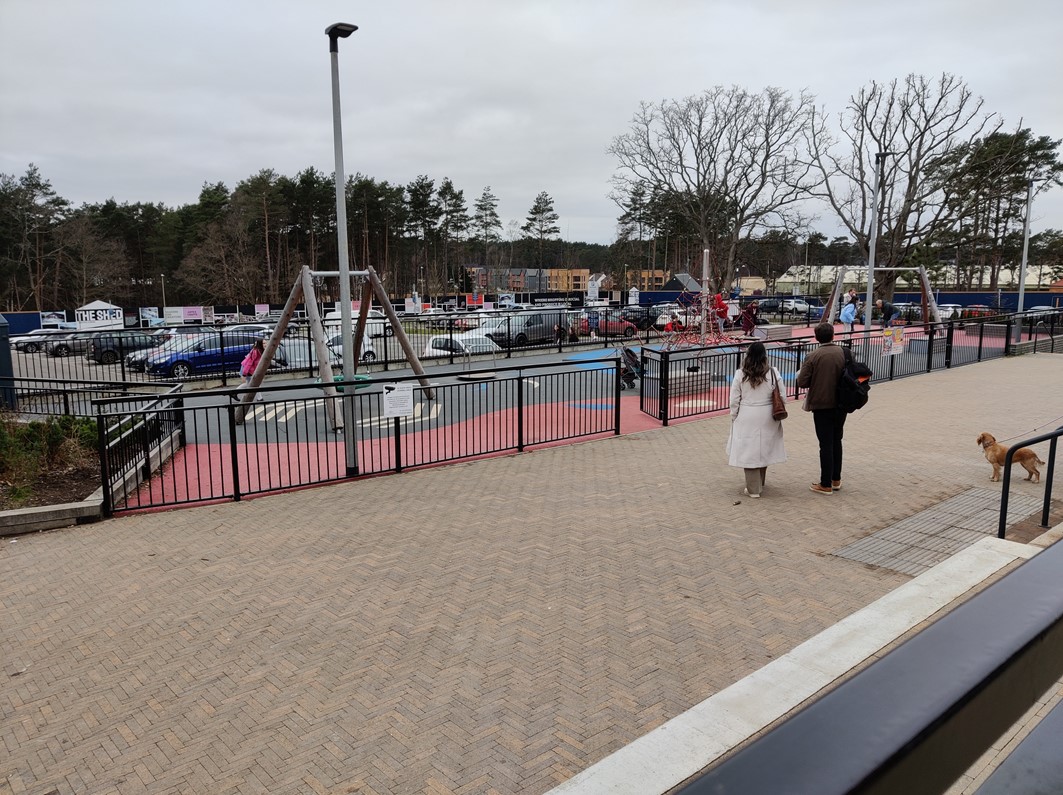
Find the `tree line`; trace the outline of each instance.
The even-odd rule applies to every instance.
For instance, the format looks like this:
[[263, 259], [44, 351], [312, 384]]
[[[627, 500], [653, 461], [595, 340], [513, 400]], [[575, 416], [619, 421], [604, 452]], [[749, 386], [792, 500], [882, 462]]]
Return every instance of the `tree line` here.
[[[866, 264], [877, 203], [877, 263], [881, 268], [924, 264], [940, 286], [995, 289], [1001, 276], [1019, 264], [1028, 186], [1035, 196], [1061, 184], [1060, 142], [1020, 126], [1009, 132], [959, 78], [945, 74], [934, 80], [918, 75], [861, 88], [833, 120], [807, 92], [715, 87], [692, 97], [641, 104], [629, 127], [608, 146], [617, 162], [610, 193], [618, 208], [616, 241], [606, 245], [563, 240], [553, 198], [544, 190], [535, 197], [524, 219], [503, 226], [490, 185], [471, 202], [452, 181], [422, 175], [405, 186], [357, 173], [346, 182], [349, 254], [354, 267], [374, 266], [392, 296], [471, 293], [470, 268], [584, 268], [609, 274], [626, 289], [640, 270], [700, 273], [703, 248], [711, 251], [711, 288], [727, 289], [737, 273], [762, 276], [771, 284], [787, 267]], [[66, 308], [100, 298], [125, 306], [162, 304], [164, 288], [168, 304], [283, 303], [301, 266], [332, 271], [337, 260], [333, 177], [310, 167], [290, 177], [265, 169], [228, 188], [224, 183], [204, 183], [196, 202], [171, 209], [159, 203], [104, 202], [73, 207], [32, 163], [22, 176], [0, 174], [0, 305], [9, 310]], [[1063, 276], [1063, 236], [1052, 228], [1031, 239], [1031, 261]], [[829, 241], [812, 228], [826, 219], [848, 233]], [[897, 271], [878, 273], [876, 292], [891, 296]], [[322, 284], [322, 298], [333, 301], [334, 279]]]

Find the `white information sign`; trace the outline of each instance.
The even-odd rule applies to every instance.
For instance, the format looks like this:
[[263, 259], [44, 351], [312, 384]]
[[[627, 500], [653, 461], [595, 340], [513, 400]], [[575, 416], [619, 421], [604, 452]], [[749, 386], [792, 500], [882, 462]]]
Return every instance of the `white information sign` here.
[[385, 384], [383, 388], [383, 413], [385, 418], [402, 417], [412, 417], [414, 412], [413, 383], [401, 383], [399, 384]]

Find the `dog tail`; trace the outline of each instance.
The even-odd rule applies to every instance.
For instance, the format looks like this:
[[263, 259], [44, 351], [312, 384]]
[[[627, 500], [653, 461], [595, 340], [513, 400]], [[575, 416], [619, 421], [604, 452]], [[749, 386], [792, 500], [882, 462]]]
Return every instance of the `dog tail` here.
[[1040, 458], [1035, 455], [1035, 460], [1038, 464], [1042, 466], [1046, 464], [1046, 462], [1039, 459]]

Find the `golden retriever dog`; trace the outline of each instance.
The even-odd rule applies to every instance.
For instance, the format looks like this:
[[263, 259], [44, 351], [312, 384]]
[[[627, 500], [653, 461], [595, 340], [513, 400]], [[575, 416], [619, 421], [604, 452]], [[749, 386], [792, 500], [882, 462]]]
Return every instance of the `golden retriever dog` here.
[[[1000, 481], [1001, 470], [1005, 462], [1005, 458], [1008, 448], [1004, 445], [997, 442], [991, 434], [983, 432], [977, 438], [977, 444], [983, 448], [986, 459], [993, 467], [993, 473], [990, 481]], [[1020, 464], [1028, 472], [1027, 481], [1040, 482], [1040, 472], [1037, 466], [1045, 464], [1032, 449], [1024, 447], [1016, 450], [1013, 456], [1013, 462]]]

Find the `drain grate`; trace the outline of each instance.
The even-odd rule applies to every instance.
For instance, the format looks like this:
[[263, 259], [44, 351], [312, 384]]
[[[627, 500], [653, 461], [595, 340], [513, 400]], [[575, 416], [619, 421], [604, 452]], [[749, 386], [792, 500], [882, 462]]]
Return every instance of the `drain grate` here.
[[[992, 489], [971, 489], [861, 539], [833, 553], [835, 556], [916, 576], [988, 535], [995, 535], [999, 520], [1000, 492]], [[1013, 494], [1009, 501], [1008, 524], [1022, 520], [1041, 507], [1042, 499]]]

